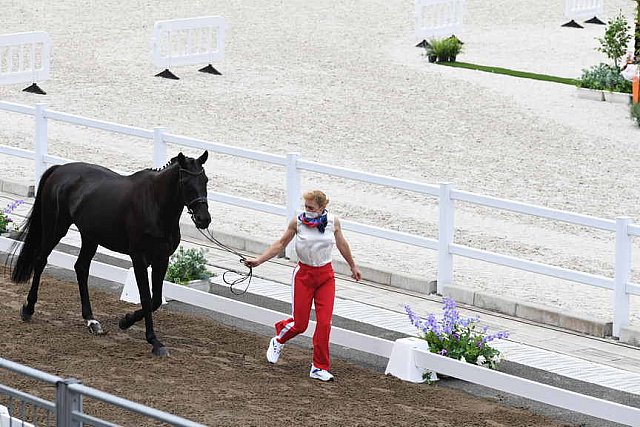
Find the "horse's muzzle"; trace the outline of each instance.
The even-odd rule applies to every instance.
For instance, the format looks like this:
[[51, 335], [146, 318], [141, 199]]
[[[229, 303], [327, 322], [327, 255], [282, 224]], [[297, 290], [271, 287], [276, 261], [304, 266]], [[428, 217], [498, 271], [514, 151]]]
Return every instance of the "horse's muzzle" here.
[[204, 229], [208, 228], [211, 222], [211, 217], [208, 211], [208, 203], [203, 203], [198, 205], [194, 211], [192, 217], [194, 223], [198, 229]]

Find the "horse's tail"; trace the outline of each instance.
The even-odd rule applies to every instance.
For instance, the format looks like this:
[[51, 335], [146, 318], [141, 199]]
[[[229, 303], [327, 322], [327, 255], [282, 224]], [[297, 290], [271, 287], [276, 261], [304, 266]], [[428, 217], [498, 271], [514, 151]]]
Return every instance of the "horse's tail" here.
[[11, 273], [11, 281], [18, 283], [27, 282], [31, 277], [34, 270], [34, 259], [41, 245], [43, 232], [42, 213], [42, 208], [43, 188], [46, 181], [51, 174], [58, 166], [53, 166], [46, 170], [39, 183], [34, 204], [29, 215], [22, 226], [17, 238], [17, 241], [9, 252], [15, 254], [18, 244], [23, 241], [23, 245], [16, 262]]

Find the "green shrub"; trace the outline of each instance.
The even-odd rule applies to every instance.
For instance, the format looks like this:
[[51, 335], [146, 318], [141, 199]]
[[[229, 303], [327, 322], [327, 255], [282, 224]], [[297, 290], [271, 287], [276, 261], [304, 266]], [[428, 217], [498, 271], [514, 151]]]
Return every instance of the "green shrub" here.
[[618, 61], [626, 52], [628, 44], [631, 39], [631, 35], [629, 33], [630, 27], [620, 11], [620, 14], [614, 18], [608, 21], [604, 37], [602, 38], [596, 38], [600, 43], [600, 47], [595, 49], [603, 53], [614, 62], [614, 66], [619, 69], [618, 65]]
[[588, 69], [583, 69], [583, 73], [579, 83], [579, 87], [602, 90], [627, 93], [631, 93], [632, 89], [631, 82], [624, 79], [617, 67], [602, 63], [601, 63]]
[[631, 116], [631, 117], [637, 121], [639, 127], [640, 125], [640, 103], [636, 103], [631, 106], [631, 112], [630, 110]]
[[213, 275], [207, 270], [206, 266], [205, 249], [184, 249], [181, 245], [178, 250], [171, 256], [165, 279], [178, 284], [185, 284], [190, 281], [194, 280], [207, 279]]
[[437, 57], [438, 62], [452, 62], [456, 60], [457, 55], [461, 53], [462, 49], [462, 42], [455, 37], [451, 37], [444, 39], [434, 39], [430, 40], [428, 45], [426, 46], [427, 56], [432, 57]]

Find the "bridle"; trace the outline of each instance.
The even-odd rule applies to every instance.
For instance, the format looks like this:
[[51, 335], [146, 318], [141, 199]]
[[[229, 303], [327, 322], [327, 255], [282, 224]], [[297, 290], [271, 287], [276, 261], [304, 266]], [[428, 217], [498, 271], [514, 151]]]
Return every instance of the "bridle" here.
[[188, 202], [185, 198], [185, 192], [183, 186], [183, 173], [193, 176], [197, 176], [206, 174], [204, 168], [202, 168], [197, 172], [193, 172], [186, 169], [180, 168], [179, 171], [179, 183], [180, 191], [182, 195], [183, 202], [187, 209], [193, 220], [194, 214], [192, 206], [197, 203], [207, 202], [208, 199], [206, 195], [202, 196], [198, 196]]
[[[250, 272], [244, 273], [228, 269], [222, 276], [224, 282], [229, 285], [231, 292], [235, 295], [241, 295], [246, 292], [251, 282], [252, 276], [252, 267], [248, 267]], [[183, 173], [193, 176], [198, 176], [205, 173], [204, 168], [197, 172], [193, 172], [186, 169], [180, 168], [179, 171], [179, 181], [180, 191], [182, 194], [183, 203], [187, 208], [188, 212], [195, 224], [194, 214], [192, 207], [195, 203], [207, 202], [207, 196], [198, 196], [190, 201], [185, 200], [185, 193], [183, 187]], [[198, 228], [197, 230], [208, 240], [224, 250], [240, 257], [240, 261], [243, 265], [247, 257], [241, 253], [218, 241], [208, 229], [206, 235], [203, 230]], [[239, 292], [234, 290], [234, 286], [243, 282], [248, 279], [245, 289]], [[225, 277], [229, 273], [233, 273], [241, 276], [234, 280], [229, 280]]]

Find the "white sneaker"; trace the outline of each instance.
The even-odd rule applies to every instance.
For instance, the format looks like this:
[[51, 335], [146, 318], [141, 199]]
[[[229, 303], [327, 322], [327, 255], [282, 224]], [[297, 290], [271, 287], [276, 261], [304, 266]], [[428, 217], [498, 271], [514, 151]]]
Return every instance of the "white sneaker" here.
[[285, 344], [282, 344], [277, 341], [277, 337], [273, 337], [270, 342], [268, 349], [266, 353], [266, 357], [269, 362], [274, 364], [278, 361], [281, 351]]
[[333, 381], [334, 377], [331, 373], [326, 370], [320, 369], [312, 365], [311, 367], [310, 374], [310, 378], [315, 379], [317, 379], [325, 382], [328, 381]]

